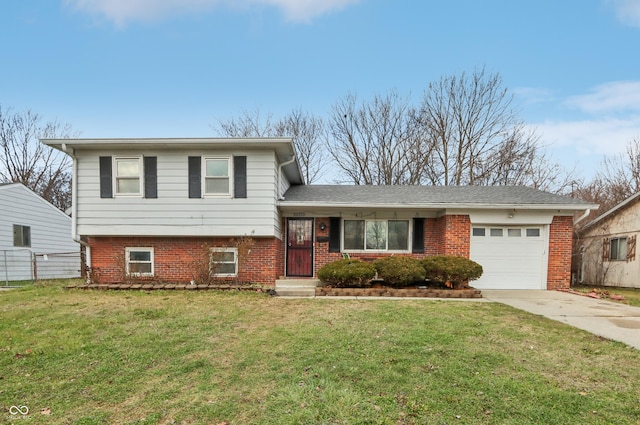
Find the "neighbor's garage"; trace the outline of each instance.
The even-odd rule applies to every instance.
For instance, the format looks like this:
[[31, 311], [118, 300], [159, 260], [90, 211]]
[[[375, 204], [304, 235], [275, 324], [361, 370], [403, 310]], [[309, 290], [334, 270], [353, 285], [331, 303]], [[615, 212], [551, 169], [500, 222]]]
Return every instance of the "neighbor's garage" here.
[[543, 225], [521, 226], [477, 225], [473, 223], [470, 247], [470, 258], [483, 266], [483, 274], [481, 278], [471, 282], [471, 286], [480, 289], [546, 289], [547, 267], [547, 227]]

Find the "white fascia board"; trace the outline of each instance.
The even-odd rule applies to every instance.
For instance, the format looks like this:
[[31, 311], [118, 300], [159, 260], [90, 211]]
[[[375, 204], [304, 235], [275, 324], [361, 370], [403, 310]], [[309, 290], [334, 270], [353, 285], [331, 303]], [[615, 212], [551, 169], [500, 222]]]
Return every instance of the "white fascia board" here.
[[558, 212], [567, 211], [583, 211], [594, 207], [594, 205], [554, 204], [475, 204], [463, 203], [429, 204], [415, 204], [399, 203], [395, 204], [379, 203], [322, 203], [322, 204], [306, 202], [285, 202], [278, 202], [278, 206], [283, 209], [296, 208], [312, 209], [321, 207], [342, 208], [358, 208], [377, 209], [381, 208], [404, 209], [436, 209], [440, 210], [444, 209], [465, 210], [514, 210], [557, 210]]

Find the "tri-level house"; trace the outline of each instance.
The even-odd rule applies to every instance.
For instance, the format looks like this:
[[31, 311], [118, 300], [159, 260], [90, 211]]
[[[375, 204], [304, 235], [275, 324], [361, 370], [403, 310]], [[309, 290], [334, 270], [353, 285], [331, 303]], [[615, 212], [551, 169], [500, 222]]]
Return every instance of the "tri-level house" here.
[[[72, 235], [87, 248], [86, 258], [94, 280], [105, 283], [116, 282], [126, 275], [152, 281], [187, 282], [195, 279], [198, 260], [205, 253], [215, 278], [274, 285], [279, 278], [313, 278], [321, 266], [345, 255], [370, 260], [388, 255], [426, 256], [440, 254], [461, 255], [479, 262], [486, 272], [473, 286], [480, 288], [529, 289], [549, 289], [569, 287], [573, 218], [576, 212], [587, 211], [595, 205], [525, 187], [457, 187], [305, 185], [291, 138], [232, 139], [200, 138], [190, 139], [43, 139], [43, 143], [69, 154], [74, 160]], [[251, 242], [240, 246], [238, 240]]]

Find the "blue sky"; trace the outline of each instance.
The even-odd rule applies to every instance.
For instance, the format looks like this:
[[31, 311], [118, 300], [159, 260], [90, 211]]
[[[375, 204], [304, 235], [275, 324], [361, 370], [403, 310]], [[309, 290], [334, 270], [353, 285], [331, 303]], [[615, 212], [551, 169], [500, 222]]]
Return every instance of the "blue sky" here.
[[577, 164], [579, 175], [589, 176], [605, 154], [621, 153], [629, 141], [640, 136], [640, 0], [171, 0], [4, 0], [0, 5], [0, 105], [20, 111], [30, 109], [49, 119], [68, 123], [83, 137], [214, 137], [211, 125], [240, 114], [243, 109], [281, 116], [296, 108], [326, 117], [332, 105], [351, 91], [363, 99], [394, 89], [418, 101], [428, 84], [445, 76], [482, 68], [502, 74], [504, 84], [513, 94], [523, 120], [538, 132], [552, 159], [569, 167]]

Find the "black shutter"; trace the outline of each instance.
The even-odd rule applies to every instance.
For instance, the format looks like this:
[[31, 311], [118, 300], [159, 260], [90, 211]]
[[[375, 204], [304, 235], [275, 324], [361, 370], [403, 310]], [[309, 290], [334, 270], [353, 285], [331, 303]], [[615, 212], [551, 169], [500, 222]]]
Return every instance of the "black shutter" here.
[[145, 198], [157, 198], [157, 157], [150, 157], [144, 156], [144, 194]]
[[246, 156], [233, 156], [234, 178], [234, 198], [247, 198], [247, 189], [246, 160]]
[[201, 198], [201, 156], [188, 156], [188, 171], [189, 175], [188, 179], [189, 187], [189, 198]]
[[424, 253], [425, 249], [424, 248], [424, 218], [413, 218], [413, 236], [412, 253]]
[[113, 198], [112, 177], [112, 156], [100, 156], [99, 159], [100, 187], [100, 198]]
[[329, 217], [329, 252], [340, 252], [341, 245], [340, 222], [341, 221], [339, 217]]

